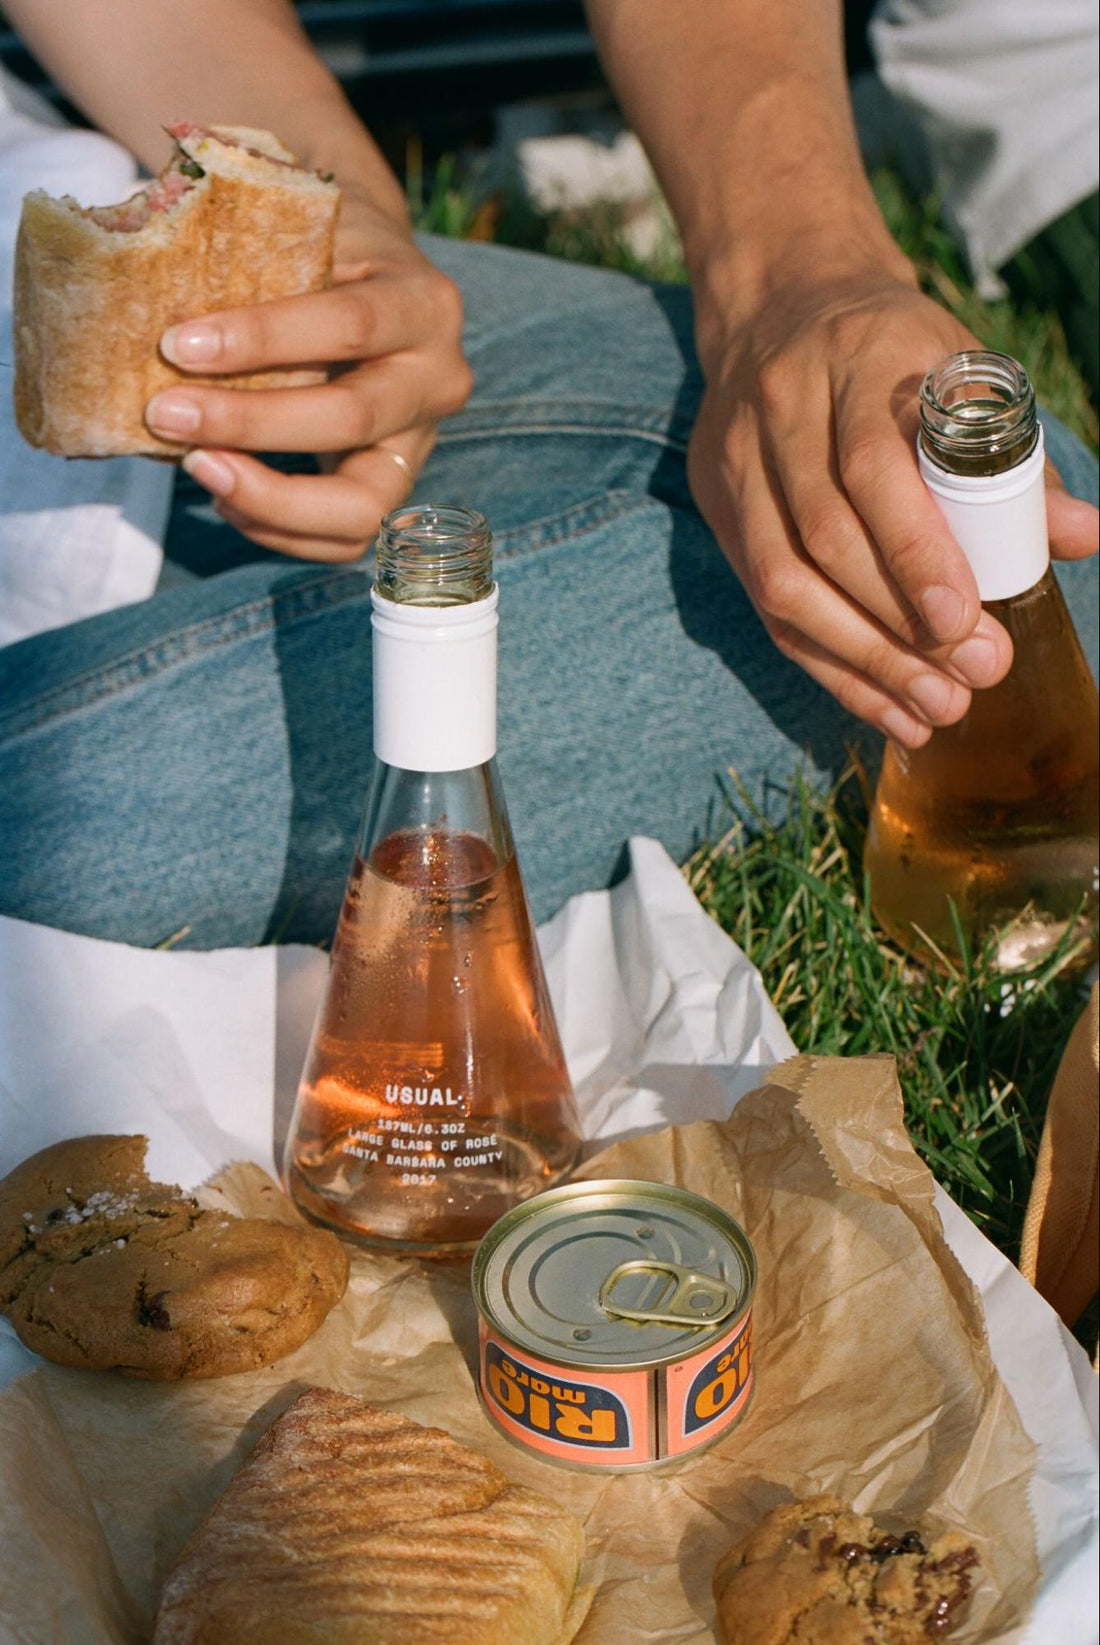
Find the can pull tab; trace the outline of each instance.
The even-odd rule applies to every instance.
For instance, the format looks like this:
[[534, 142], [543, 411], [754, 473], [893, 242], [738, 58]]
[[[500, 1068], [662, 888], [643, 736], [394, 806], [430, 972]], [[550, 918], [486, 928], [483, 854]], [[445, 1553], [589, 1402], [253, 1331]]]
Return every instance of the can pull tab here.
[[[621, 1263], [606, 1276], [599, 1291], [599, 1305], [609, 1315], [641, 1323], [661, 1323], [680, 1326], [710, 1326], [722, 1321], [736, 1310], [738, 1301], [737, 1293], [728, 1283], [713, 1276], [656, 1259], [642, 1258]], [[612, 1293], [629, 1276], [642, 1274], [656, 1276], [665, 1282], [656, 1295], [654, 1307], [630, 1307], [614, 1301]]]

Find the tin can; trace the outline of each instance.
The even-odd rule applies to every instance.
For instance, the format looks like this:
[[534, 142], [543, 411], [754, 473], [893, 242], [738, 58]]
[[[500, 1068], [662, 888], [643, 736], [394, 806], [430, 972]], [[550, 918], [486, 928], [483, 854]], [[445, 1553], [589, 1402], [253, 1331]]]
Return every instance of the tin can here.
[[479, 1318], [479, 1392], [486, 1414], [506, 1436], [544, 1459], [595, 1471], [626, 1472], [681, 1461], [726, 1433], [744, 1413], [754, 1389], [751, 1308], [756, 1279], [755, 1254], [746, 1232], [719, 1207], [684, 1189], [643, 1181], [608, 1179], [565, 1185], [525, 1201], [502, 1216], [485, 1234], [474, 1260], [472, 1282]]

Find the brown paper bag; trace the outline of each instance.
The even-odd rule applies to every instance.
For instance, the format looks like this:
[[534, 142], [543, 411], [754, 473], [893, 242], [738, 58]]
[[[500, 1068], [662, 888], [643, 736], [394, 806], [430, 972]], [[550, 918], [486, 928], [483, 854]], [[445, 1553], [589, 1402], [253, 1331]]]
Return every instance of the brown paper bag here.
[[[588, 1555], [584, 1577], [598, 1588], [577, 1645], [714, 1645], [711, 1577], [718, 1559], [776, 1503], [828, 1489], [875, 1513], [891, 1530], [965, 1528], [982, 1555], [982, 1577], [951, 1645], [1017, 1641], [1039, 1576], [1027, 1493], [1034, 1451], [989, 1354], [978, 1295], [947, 1246], [932, 1202], [933, 1182], [906, 1139], [893, 1060], [799, 1058], [779, 1068], [768, 1085], [744, 1098], [728, 1121], [673, 1128], [613, 1146], [588, 1162], [581, 1174], [677, 1183], [718, 1203], [744, 1225], [756, 1248], [761, 1277], [754, 1310], [758, 1385], [747, 1415], [712, 1448], [675, 1468], [607, 1477], [558, 1469], [509, 1444], [487, 1421], [476, 1398], [476, 1322], [466, 1265], [434, 1265], [356, 1251], [348, 1294], [311, 1340], [274, 1367], [216, 1381], [158, 1386], [46, 1366], [0, 1395], [0, 1615], [18, 1625], [19, 1645], [144, 1645], [163, 1581], [185, 1540], [270, 1422], [309, 1384], [328, 1384], [442, 1428], [488, 1455], [512, 1478], [566, 1500], [585, 1523]], [[244, 1214], [295, 1215], [257, 1167], [224, 1170], [205, 1198]]]

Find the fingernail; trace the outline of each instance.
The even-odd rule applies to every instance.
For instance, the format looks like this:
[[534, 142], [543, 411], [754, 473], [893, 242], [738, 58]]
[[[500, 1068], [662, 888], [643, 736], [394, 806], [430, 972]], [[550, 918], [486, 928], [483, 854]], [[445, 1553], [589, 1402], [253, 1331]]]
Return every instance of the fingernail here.
[[196, 404], [185, 397], [171, 391], [156, 395], [146, 407], [145, 418], [147, 424], [154, 432], [174, 436], [187, 436], [197, 431], [201, 421], [201, 412]]
[[972, 685], [980, 686], [991, 683], [998, 670], [998, 648], [992, 639], [976, 633], [951, 651], [950, 662]]
[[960, 689], [941, 676], [929, 673], [915, 678], [908, 687], [908, 693], [921, 712], [933, 721], [939, 721], [950, 712]]
[[203, 451], [195, 451], [187, 454], [182, 460], [181, 465], [188, 474], [213, 494], [222, 497], [227, 496], [234, 487], [236, 476], [231, 466], [219, 457]]
[[921, 746], [931, 734], [930, 729], [921, 725], [911, 717], [899, 709], [887, 709], [880, 715], [880, 725], [888, 736], [910, 748]]
[[160, 350], [167, 359], [181, 366], [210, 363], [221, 354], [223, 347], [223, 336], [220, 328], [199, 322], [177, 325], [166, 330], [161, 339]]
[[933, 585], [923, 591], [918, 600], [922, 617], [931, 634], [938, 639], [948, 639], [957, 632], [965, 616], [965, 601], [958, 591], [945, 585]]

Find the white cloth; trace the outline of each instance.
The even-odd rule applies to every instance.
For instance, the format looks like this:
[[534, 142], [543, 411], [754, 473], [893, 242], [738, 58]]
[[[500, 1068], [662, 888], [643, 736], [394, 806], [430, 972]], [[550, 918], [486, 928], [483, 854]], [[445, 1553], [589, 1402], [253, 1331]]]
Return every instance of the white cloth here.
[[0, 645], [150, 596], [159, 578], [174, 468], [142, 457], [70, 461], [30, 448], [15, 427], [11, 387], [14, 375], [11, 321], [13, 254], [23, 194], [40, 187], [55, 195], [69, 193], [84, 205], [110, 203], [127, 197], [138, 179], [135, 161], [122, 147], [100, 134], [66, 127], [45, 102], [0, 69], [0, 379], [6, 379], [0, 399]]
[[1100, 177], [1097, 62], [1100, 23], [1095, 0], [881, 0], [869, 29], [880, 78], [919, 130], [946, 221], [961, 240], [980, 288], [989, 297], [1004, 293], [995, 272], [1036, 234], [1096, 189]]
[[[0, 999], [0, 1176], [29, 1153], [64, 1137], [97, 1131], [147, 1134], [153, 1176], [191, 1186], [233, 1159], [252, 1159], [271, 1171], [285, 1133], [328, 960], [319, 950], [275, 947], [206, 953], [141, 951], [0, 918], [0, 972], [9, 982]], [[679, 871], [655, 840], [631, 841], [632, 874], [613, 890], [576, 896], [539, 933], [548, 979], [587, 1136], [603, 1139], [725, 1114], [794, 1048], [754, 967], [700, 907]], [[1038, 1451], [1031, 1495], [1043, 1579], [1025, 1645], [1095, 1645], [1095, 1570], [1097, 1554], [1097, 1382], [1086, 1356], [1045, 1302], [941, 1190], [936, 1201], [950, 1245], [982, 1295], [992, 1354]], [[0, 1386], [37, 1362], [0, 1319]]]

